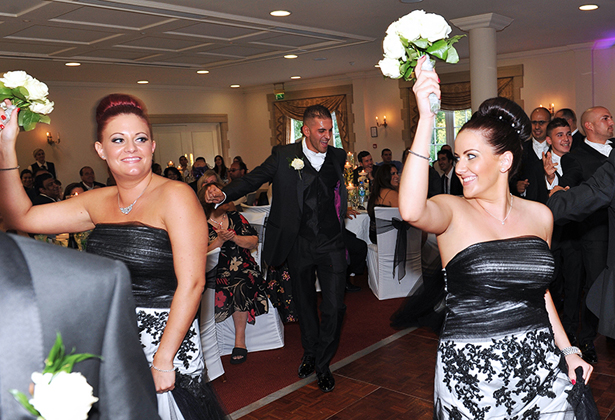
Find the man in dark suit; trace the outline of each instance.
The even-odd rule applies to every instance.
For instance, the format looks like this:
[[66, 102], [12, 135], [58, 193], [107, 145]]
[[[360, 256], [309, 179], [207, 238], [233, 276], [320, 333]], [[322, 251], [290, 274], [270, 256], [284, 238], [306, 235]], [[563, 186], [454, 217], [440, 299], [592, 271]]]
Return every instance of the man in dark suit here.
[[33, 151], [33, 155], [36, 160], [29, 168], [32, 172], [34, 177], [36, 177], [38, 170], [45, 170], [51, 174], [56, 179], [56, 173], [54, 163], [45, 161], [45, 153], [42, 149], [38, 148]]
[[86, 191], [91, 190], [91, 189], [105, 187], [106, 185], [95, 180], [95, 174], [93, 169], [89, 166], [85, 166], [80, 169], [79, 173], [82, 181], [78, 184]]
[[[535, 162], [540, 162], [548, 150], [549, 146], [546, 141], [546, 129], [548, 124], [551, 120], [551, 114], [546, 108], [540, 107], [533, 110], [530, 115], [532, 130], [532, 138], [526, 141], [523, 145], [523, 152], [519, 169], [517, 174], [511, 178], [510, 187], [512, 193], [519, 196], [526, 197], [528, 188], [532, 188], [536, 187], [529, 181], [531, 169]], [[534, 195], [535, 191], [529, 194]]]
[[360, 151], [357, 157], [359, 164], [353, 171], [353, 182], [356, 186], [359, 185], [359, 175], [361, 171], [365, 171], [369, 182], [373, 181], [375, 172], [374, 171], [374, 164], [373, 159], [371, 155], [368, 151]]
[[[581, 166], [583, 181], [589, 180], [600, 166], [605, 163], [612, 149], [609, 139], [613, 137], [613, 119], [609, 110], [603, 107], [594, 107], [585, 111], [581, 118], [581, 124], [587, 136], [584, 142], [571, 152]], [[609, 234], [608, 212], [606, 208], [596, 208], [595, 212], [580, 220], [580, 228], [582, 233], [581, 240], [583, 260], [586, 273], [586, 279], [584, 289], [586, 293], [606, 266]], [[586, 308], [585, 301], [582, 301], [581, 330], [578, 337], [585, 360], [591, 363], [598, 361], [593, 342], [596, 337], [596, 331], [598, 320], [593, 313]]]
[[73, 370], [82, 374], [93, 388], [93, 394], [100, 399], [91, 409], [88, 419], [113, 420], [158, 419], [156, 395], [152, 377], [139, 342], [134, 300], [132, 296], [129, 273], [122, 263], [0, 232], [0, 313], [2, 317], [0, 328], [0, 418], [15, 420], [35, 419], [9, 394], [8, 389], [16, 389], [28, 395], [31, 374], [44, 369], [44, 360], [55, 341], [57, 332], [61, 334], [67, 352], [87, 353], [102, 356], [77, 363]]
[[[209, 187], [206, 197], [208, 202], [220, 203], [224, 201], [231, 201], [258, 189], [264, 182], [272, 182], [273, 201], [266, 229], [263, 257], [269, 265], [278, 266], [287, 260], [291, 279], [293, 298], [297, 309], [304, 353], [298, 374], [303, 379], [316, 370], [319, 388], [326, 393], [334, 389], [335, 382], [328, 366], [338, 347], [342, 323], [346, 308], [343, 301], [345, 289], [347, 261], [343, 235], [345, 214], [347, 209], [347, 194], [342, 173], [346, 157], [345, 151], [328, 145], [332, 135], [332, 119], [328, 109], [318, 104], [305, 109], [302, 131], [304, 138], [300, 143], [273, 147], [271, 155], [266, 161], [243, 177], [228, 184], [223, 190], [224, 194], [214, 186]], [[315, 289], [316, 273], [322, 290], [321, 317], [319, 321], [317, 306], [317, 294]]]
[[34, 187], [38, 194], [36, 195], [32, 201], [33, 205], [40, 205], [60, 201], [62, 193], [60, 183], [49, 173], [45, 172], [36, 176]]
[[562, 108], [555, 113], [554, 118], [561, 118], [565, 119], [568, 123], [571, 130], [572, 140], [571, 150], [577, 148], [580, 144], [584, 142], [585, 137], [579, 130], [577, 126], [577, 118], [575, 113], [572, 109], [566, 108]]
[[454, 162], [454, 157], [451, 151], [447, 149], [441, 149], [438, 153], [438, 164], [443, 173], [441, 178], [442, 182], [442, 192], [446, 194], [457, 195], [463, 195], [463, 187], [459, 178], [455, 173]]

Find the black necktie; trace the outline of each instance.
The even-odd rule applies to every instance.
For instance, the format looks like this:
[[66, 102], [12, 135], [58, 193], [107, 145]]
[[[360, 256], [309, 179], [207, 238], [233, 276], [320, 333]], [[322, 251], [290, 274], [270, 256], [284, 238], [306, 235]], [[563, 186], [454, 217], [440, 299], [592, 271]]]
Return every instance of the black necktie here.
[[442, 177], [443, 185], [443, 192], [444, 194], [448, 194], [449, 193], [448, 182], [448, 178], [446, 174], [445, 173]]

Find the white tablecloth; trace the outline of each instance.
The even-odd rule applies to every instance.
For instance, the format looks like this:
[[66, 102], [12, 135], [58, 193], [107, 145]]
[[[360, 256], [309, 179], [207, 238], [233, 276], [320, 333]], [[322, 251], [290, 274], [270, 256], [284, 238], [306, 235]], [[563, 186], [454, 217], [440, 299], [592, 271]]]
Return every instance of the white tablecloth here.
[[352, 232], [360, 239], [364, 241], [368, 244], [372, 243], [369, 238], [369, 229], [370, 219], [368, 214], [366, 211], [362, 211], [356, 216], [352, 219], [346, 218], [345, 225], [348, 230]]

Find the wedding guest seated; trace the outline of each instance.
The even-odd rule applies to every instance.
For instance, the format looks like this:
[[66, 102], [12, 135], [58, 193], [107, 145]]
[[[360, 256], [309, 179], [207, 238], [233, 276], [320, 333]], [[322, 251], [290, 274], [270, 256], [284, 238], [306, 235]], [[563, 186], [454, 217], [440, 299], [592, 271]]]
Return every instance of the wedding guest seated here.
[[162, 176], [162, 168], [160, 164], [156, 163], [152, 163], [152, 171], [154, 174]]
[[81, 178], [81, 187], [86, 191], [97, 188], [105, 187], [106, 185], [102, 183], [96, 181], [94, 170], [90, 166], [85, 166], [80, 169], [79, 173]]
[[367, 208], [370, 218], [370, 226], [369, 233], [372, 243], [377, 243], [376, 224], [374, 208], [377, 206], [382, 207], [398, 207], [398, 196], [399, 182], [400, 178], [396, 167], [390, 164], [383, 164], [376, 173], [372, 186], [372, 191], [370, 195]]
[[28, 169], [32, 171], [34, 177], [36, 177], [38, 171], [43, 169], [49, 172], [56, 179], [56, 173], [54, 164], [51, 162], [45, 162], [45, 153], [42, 149], [38, 148], [33, 151], [33, 155], [36, 160]]
[[63, 199], [66, 199], [74, 197], [85, 192], [84, 188], [81, 185], [81, 183], [71, 183], [65, 188], [64, 192]]
[[33, 200], [36, 195], [36, 191], [34, 188], [34, 178], [31, 170], [27, 169], [21, 170], [20, 176], [23, 186], [31, 201]]
[[392, 153], [391, 149], [386, 148], [382, 150], [381, 154], [382, 162], [378, 163], [377, 166], [380, 166], [384, 164], [390, 164], [394, 165], [397, 169], [399, 173], [401, 173], [403, 166], [402, 162], [394, 160], [392, 160]]
[[43, 173], [35, 177], [35, 190], [39, 193], [32, 201], [33, 206], [61, 201], [62, 194], [61, 183], [54, 178], [50, 173]]
[[223, 158], [220, 154], [214, 157], [215, 164], [213, 169], [217, 175], [221, 178], [224, 184], [228, 183], [229, 181], [229, 174]]
[[[222, 322], [232, 315], [235, 331], [235, 344], [231, 357], [231, 364], [239, 364], [245, 362], [247, 358], [247, 350], [245, 340], [246, 323], [254, 324], [256, 316], [267, 313], [268, 309], [267, 296], [265, 290], [266, 283], [257, 264], [251, 254], [251, 249], [256, 248], [258, 244], [258, 236], [256, 231], [241, 214], [235, 211], [229, 211], [229, 203], [225, 203], [216, 208], [214, 203], [206, 203], [203, 198], [201, 202], [208, 218], [209, 240], [208, 252], [217, 248], [221, 249], [217, 266], [215, 318], [216, 322]], [[216, 183], [208, 183], [201, 190], [205, 190]], [[217, 187], [222, 188], [224, 184], [218, 183]]]
[[199, 179], [197, 182], [197, 192], [201, 190], [203, 186], [204, 185], [214, 183], [220, 184], [224, 184], [222, 180], [216, 172], [212, 169], [207, 169]]
[[357, 157], [359, 164], [353, 171], [353, 184], [358, 185], [359, 174], [361, 171], [365, 171], [370, 182], [374, 180], [374, 166], [373, 159], [370, 153], [366, 151], [360, 151]]
[[175, 167], [166, 167], [164, 171], [164, 177], [172, 180], [176, 180], [183, 181], [183, 178], [179, 169]]
[[179, 170], [182, 176], [182, 180], [184, 180], [187, 184], [195, 180], [192, 177], [191, 168], [189, 164], [188, 160], [186, 156], [183, 155], [179, 157], [178, 162], [179, 160], [179, 165], [177, 169]]
[[204, 173], [208, 169], [205, 158], [201, 157], [197, 157], [192, 166], [192, 175], [193, 181], [189, 183], [196, 194], [198, 192], [198, 188], [197, 183], [199, 179]]

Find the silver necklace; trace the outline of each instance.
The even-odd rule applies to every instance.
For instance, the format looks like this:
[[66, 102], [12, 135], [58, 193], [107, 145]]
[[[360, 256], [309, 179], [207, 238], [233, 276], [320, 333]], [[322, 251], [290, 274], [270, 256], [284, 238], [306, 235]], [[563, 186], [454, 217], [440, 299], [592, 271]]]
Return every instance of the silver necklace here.
[[492, 214], [483, 207], [478, 200], [476, 201], [482, 209], [492, 217], [497, 220], [503, 225], [504, 225], [510, 214], [512, 210], [513, 206], [513, 196], [510, 192], [510, 207], [504, 219], [502, 220], [501, 220]]
[[217, 225], [219, 229], [222, 229], [224, 221], [224, 220], [226, 217], [226, 213], [223, 213], [222, 220], [223, 221], [219, 222], [210, 217], [209, 220], [211, 222]]
[[132, 210], [134, 205], [135, 205], [138, 200], [144, 193], [149, 186], [153, 177], [153, 174], [152, 174], [148, 183], [144, 189], [139, 196], [135, 199], [133, 203], [126, 207], [121, 207], [120, 203], [119, 190], [118, 193], [118, 206], [120, 211], [125, 215], [129, 214]]

